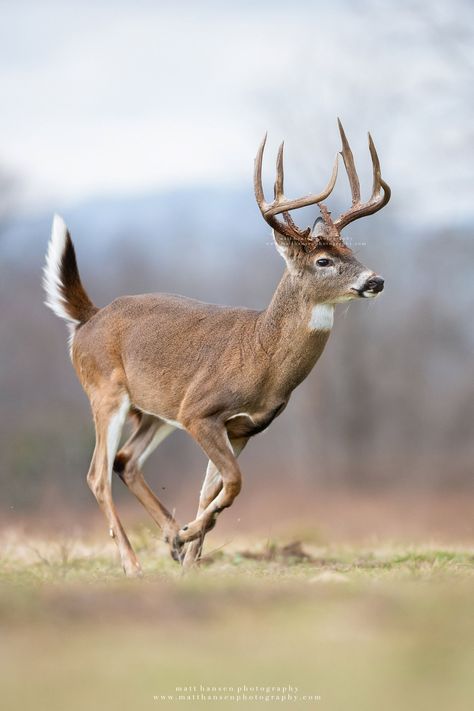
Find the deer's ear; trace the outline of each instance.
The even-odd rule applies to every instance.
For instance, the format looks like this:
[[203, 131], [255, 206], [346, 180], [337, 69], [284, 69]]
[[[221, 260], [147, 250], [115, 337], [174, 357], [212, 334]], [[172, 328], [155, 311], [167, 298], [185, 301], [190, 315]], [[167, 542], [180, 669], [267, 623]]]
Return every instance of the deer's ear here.
[[322, 217], [318, 217], [315, 221], [312, 227], [311, 233], [313, 237], [318, 238], [322, 237], [325, 233], [325, 223]]
[[273, 238], [276, 246], [279, 252], [279, 247], [286, 249], [289, 245], [290, 241], [287, 237], [279, 233], [276, 229], [272, 229]]
[[285, 261], [289, 270], [291, 271], [293, 261], [297, 258], [298, 254], [301, 250], [301, 248], [298, 244], [286, 237], [280, 234], [277, 230], [273, 230], [273, 235], [276, 248], [279, 253]]

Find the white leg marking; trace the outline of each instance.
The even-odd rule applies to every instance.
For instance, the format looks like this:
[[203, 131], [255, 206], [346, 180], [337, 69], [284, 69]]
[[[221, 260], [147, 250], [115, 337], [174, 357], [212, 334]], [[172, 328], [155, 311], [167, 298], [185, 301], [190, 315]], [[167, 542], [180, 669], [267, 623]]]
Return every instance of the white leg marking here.
[[200, 493], [200, 497], [202, 498], [209, 487], [210, 488], [216, 482], [221, 479], [221, 477], [219, 472], [213, 463], [209, 460], [206, 471], [206, 473]]
[[109, 481], [111, 480], [114, 460], [117, 451], [121, 433], [125, 420], [130, 408], [130, 400], [128, 395], [124, 395], [121, 403], [119, 407], [111, 418], [107, 430], [107, 462]]

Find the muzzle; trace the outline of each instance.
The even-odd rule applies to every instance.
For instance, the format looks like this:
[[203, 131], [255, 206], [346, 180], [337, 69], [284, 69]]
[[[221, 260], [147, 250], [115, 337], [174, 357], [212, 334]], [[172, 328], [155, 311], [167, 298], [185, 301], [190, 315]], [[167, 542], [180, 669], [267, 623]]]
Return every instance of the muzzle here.
[[363, 295], [366, 292], [378, 294], [380, 292], [384, 289], [384, 279], [379, 276], [374, 276], [369, 278], [364, 286], [361, 290]]

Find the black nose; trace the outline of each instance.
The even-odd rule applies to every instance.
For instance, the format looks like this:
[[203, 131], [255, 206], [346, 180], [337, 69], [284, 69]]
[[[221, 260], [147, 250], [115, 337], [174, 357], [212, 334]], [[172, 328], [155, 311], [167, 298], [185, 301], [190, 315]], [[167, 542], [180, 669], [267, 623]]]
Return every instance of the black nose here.
[[382, 291], [384, 287], [384, 279], [378, 276], [374, 276], [369, 279], [366, 283], [364, 290], [369, 290], [373, 292], [378, 293]]

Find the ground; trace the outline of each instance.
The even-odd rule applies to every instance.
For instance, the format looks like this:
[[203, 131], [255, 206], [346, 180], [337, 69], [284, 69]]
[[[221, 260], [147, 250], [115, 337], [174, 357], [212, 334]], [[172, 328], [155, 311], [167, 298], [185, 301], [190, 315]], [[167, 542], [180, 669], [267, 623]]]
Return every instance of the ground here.
[[474, 552], [467, 546], [381, 543], [322, 545], [307, 532], [303, 541], [244, 539], [219, 547], [215, 542], [200, 568], [184, 575], [147, 528], [137, 528], [132, 537], [144, 568], [143, 580], [124, 580], [112, 544], [92, 539], [41, 538], [9, 529], [0, 536], [0, 654], [1, 706], [4, 711], [35, 709], [53, 711], [173, 708], [254, 708], [290, 705], [295, 708], [348, 709], [431, 709], [465, 710], [474, 708]]

